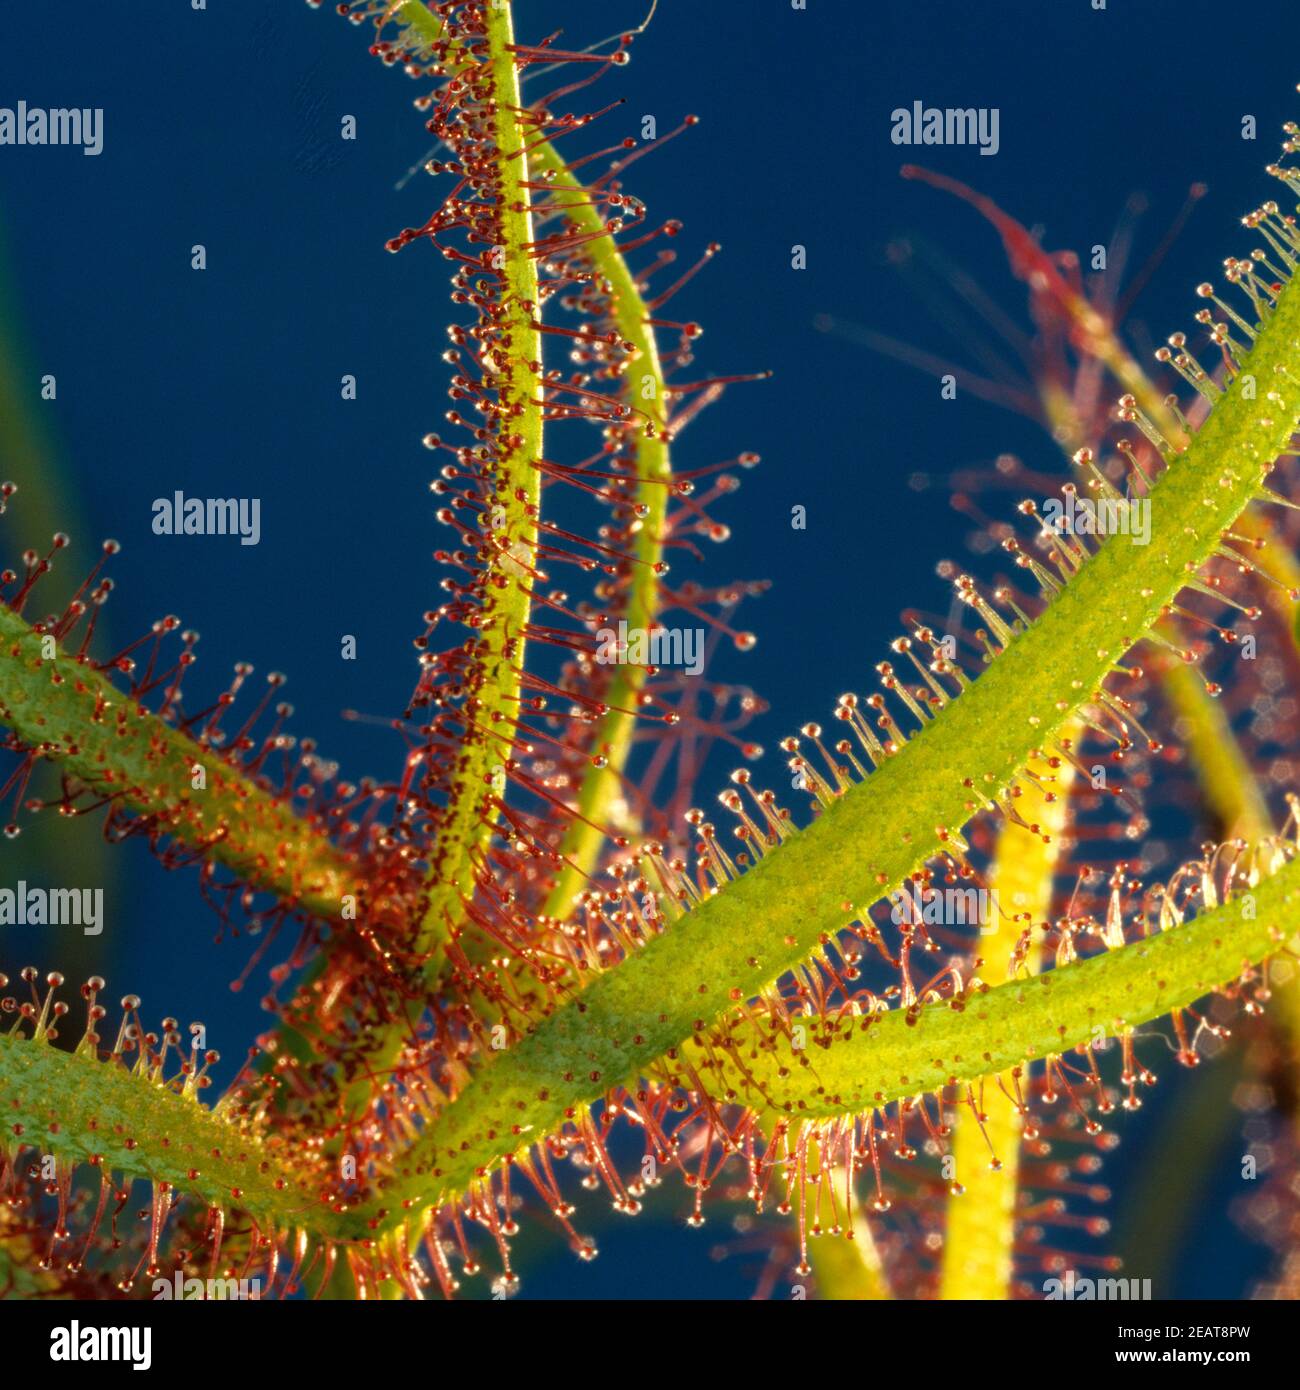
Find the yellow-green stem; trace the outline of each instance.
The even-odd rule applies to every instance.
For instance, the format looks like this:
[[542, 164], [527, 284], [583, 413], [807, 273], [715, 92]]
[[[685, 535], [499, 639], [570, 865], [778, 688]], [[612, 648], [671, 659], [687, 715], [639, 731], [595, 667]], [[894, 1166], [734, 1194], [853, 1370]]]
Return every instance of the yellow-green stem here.
[[[884, 1266], [864, 1209], [856, 1190], [850, 1190], [844, 1167], [838, 1166], [829, 1171], [826, 1184], [816, 1184], [819, 1204], [823, 1188], [848, 1204], [839, 1216], [841, 1230], [825, 1232], [808, 1243], [808, 1259], [814, 1272], [819, 1297], [826, 1301], [883, 1301], [892, 1297]], [[808, 1146], [811, 1157], [815, 1149], [814, 1170], [823, 1162], [819, 1143], [812, 1139]], [[818, 1172], [812, 1171], [809, 1178], [815, 1180]]]
[[[546, 179], [554, 192], [571, 196], [562, 215], [587, 237], [586, 253], [596, 271], [608, 283], [612, 319], [625, 342], [632, 343], [635, 355], [629, 370], [630, 404], [644, 419], [635, 450], [637, 518], [633, 524], [632, 567], [623, 617], [630, 629], [651, 630], [661, 605], [657, 567], [662, 559], [671, 478], [665, 382], [654, 333], [642, 293], [590, 193], [572, 174], [554, 145], [531, 134], [527, 157], [530, 183]], [[575, 805], [576, 814], [558, 847], [565, 861], [543, 907], [546, 916], [564, 919], [596, 864], [609, 822], [622, 793], [622, 776], [634, 735], [639, 697], [645, 683], [645, 668], [632, 663], [616, 665], [604, 701], [607, 707], [592, 741], [593, 756], [603, 759], [584, 776]], [[434, 46], [446, 38], [442, 21], [417, 0], [403, 0], [393, 8], [393, 20], [405, 27], [405, 41], [417, 48]], [[468, 55], [454, 51], [447, 58], [451, 65], [468, 60]], [[430, 910], [445, 910], [446, 902], [430, 903]], [[516, 147], [499, 143], [505, 151]]]
[[[588, 241], [586, 250], [597, 271], [609, 283], [612, 317], [623, 338], [634, 345], [636, 357], [629, 371], [630, 396], [635, 408], [649, 416], [639, 433], [634, 457], [638, 480], [635, 502], [642, 515], [636, 520], [630, 581], [623, 616], [630, 630], [653, 628], [660, 602], [658, 567], [662, 558], [671, 476], [669, 445], [665, 430], [666, 402], [663, 372], [644, 299], [611, 234]], [[622, 796], [622, 779], [636, 723], [637, 703], [645, 683], [645, 668], [632, 662], [616, 665], [604, 701], [607, 706], [593, 742], [595, 753], [603, 759], [603, 767], [593, 767], [584, 779], [576, 805], [577, 817], [571, 822], [559, 849], [566, 860], [543, 910], [548, 916], [567, 917], [575, 894], [581, 890], [597, 860], [614, 804]], [[603, 231], [604, 221], [583, 186], [573, 177], [552, 145], [546, 142], [530, 151], [530, 165], [551, 179], [554, 190], [576, 195], [577, 203], [564, 213], [584, 233]]]
[[[940, 1289], [943, 1300], [1003, 1300], [1010, 1296], [1023, 1116], [1014, 1098], [1018, 1093], [1016, 1076], [1009, 1072], [979, 1079], [970, 1091], [982, 1119], [979, 1124], [969, 1106], [959, 1106], [954, 1118], [953, 1178], [964, 1190], [949, 1201]], [[1032, 973], [1038, 966], [1068, 814], [1068, 788], [1075, 772], [1064, 760], [1054, 774], [1046, 773], [1040, 784], [1026, 780], [1014, 806], [1027, 826], [1009, 822], [1000, 831], [991, 878], [996, 899], [991, 933], [981, 939], [978, 950], [985, 963], [980, 976], [993, 985], [1002, 983], [1025, 928], [1032, 932], [1022, 968]], [[1076, 725], [1065, 733], [1074, 742], [1080, 727]]]
[[1190, 765], [1225, 838], [1240, 837], [1253, 843], [1275, 832], [1266, 802], [1221, 704], [1209, 695], [1199, 671], [1181, 662], [1171, 660], [1161, 673], [1161, 685], [1179, 722], [1177, 732], [1186, 745]]
[[53, 638], [32, 628], [17, 614], [0, 603], [0, 722], [99, 795], [117, 797], [130, 809], [153, 818], [157, 830], [201, 851], [204, 857], [226, 865], [252, 885], [277, 894], [324, 918], [339, 917], [343, 895], [356, 893], [356, 869], [316, 826], [294, 813], [290, 805], [228, 762], [218, 751], [186, 735], [151, 712], [87, 662], [61, 652]]
[[511, 752], [520, 711], [521, 678], [536, 556], [541, 477], [535, 462], [542, 456], [543, 408], [535, 364], [542, 361], [539, 295], [529, 191], [518, 187], [528, 171], [523, 151], [529, 129], [521, 119], [521, 100], [509, 5], [489, 5], [485, 11], [488, 68], [493, 102], [492, 124], [500, 175], [498, 230], [503, 279], [498, 347], [487, 361], [499, 378], [499, 436], [492, 523], [487, 533], [495, 552], [485, 585], [478, 622], [476, 691], [464, 709], [468, 732], [452, 798], [441, 824], [428, 875], [428, 896], [416, 945], [432, 977], [441, 969], [442, 946], [460, 930], [480, 865], [495, 831], [498, 816], [491, 803], [504, 786], [504, 769]]

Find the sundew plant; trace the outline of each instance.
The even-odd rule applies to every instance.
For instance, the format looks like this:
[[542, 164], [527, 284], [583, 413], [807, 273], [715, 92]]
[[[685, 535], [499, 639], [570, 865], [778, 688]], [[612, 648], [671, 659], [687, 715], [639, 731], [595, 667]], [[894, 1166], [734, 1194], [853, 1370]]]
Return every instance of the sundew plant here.
[[[1300, 1280], [1295, 1064], [1300, 1048], [1300, 771], [1295, 771], [1300, 397], [1300, 132], [1240, 146], [1259, 187], [1190, 291], [1185, 320], [1156, 345], [1129, 334], [1118, 266], [1047, 248], [1010, 210], [958, 179], [906, 148], [898, 161], [953, 240], [989, 221], [1030, 301], [1032, 331], [988, 313], [1022, 361], [979, 376], [894, 343], [933, 376], [940, 401], [971, 388], [1037, 419], [1047, 431], [1033, 469], [1013, 461], [918, 492], [918, 508], [956, 504], [978, 530], [970, 564], [933, 555], [945, 580], [874, 654], [846, 644], [841, 688], [809, 691], [806, 724], [770, 734], [756, 695], [713, 674], [719, 658], [756, 647], [765, 579], [719, 579], [716, 544], [746, 520], [736, 493], [765, 441], [707, 433], [719, 397], [763, 390], [780, 342], [729, 372], [703, 365], [690, 294], [718, 248], [637, 195], [638, 164], [695, 127], [632, 117], [617, 89], [645, 28], [601, 39], [589, 7], [488, 0], [314, 0], [320, 27], [347, 21], [368, 80], [407, 86], [421, 214], [381, 246], [341, 249], [352, 275], [389, 253], [450, 293], [439, 337], [448, 402], [428, 408], [426, 471], [436, 536], [428, 590], [391, 599], [411, 619], [410, 698], [384, 712], [391, 760], [365, 777], [298, 730], [280, 676], [238, 665], [224, 686], [198, 660], [199, 636], [171, 615], [138, 635], [107, 633], [117, 542], [38, 536], [24, 486], [0, 486], [5, 569], [0, 574], [0, 864], [0, 1297], [24, 1300], [254, 1297], [344, 1300], [514, 1296], [548, 1245], [596, 1260], [604, 1231], [652, 1206], [692, 1228], [715, 1222], [755, 1266], [754, 1291], [784, 1300], [1043, 1300], [1144, 1277], [1110, 1239], [1107, 1157], [1162, 1076], [1192, 1070], [1212, 1129], [1242, 1126], [1222, 1079], [1254, 1097], [1241, 1219], [1273, 1240], [1267, 1292], [1288, 1296]], [[113, 845], [135, 836], [211, 905], [267, 1009], [263, 1030], [229, 1047], [130, 980], [73, 974], [67, 925], [95, 934], [102, 906], [70, 868], [49, 887], [24, 847], [86, 819]], [[252, 501], [166, 491], [150, 518], [154, 534], [256, 539], [265, 520]], [[972, 145], [991, 155], [1008, 136], [987, 113], [917, 104], [894, 112], [893, 143]], [[73, 127], [32, 102], [7, 127], [35, 146]], [[8, 926], [49, 927], [47, 959], [14, 959]], [[1193, 831], [1175, 849], [1164, 826], [1168, 807], [1194, 808]], [[864, 540], [852, 603], [868, 603], [873, 549]], [[691, 27], [683, 6], [650, 7], [647, 24]], [[205, 631], [202, 650], [238, 660], [236, 637]], [[888, 525], [862, 490], [863, 536]]]

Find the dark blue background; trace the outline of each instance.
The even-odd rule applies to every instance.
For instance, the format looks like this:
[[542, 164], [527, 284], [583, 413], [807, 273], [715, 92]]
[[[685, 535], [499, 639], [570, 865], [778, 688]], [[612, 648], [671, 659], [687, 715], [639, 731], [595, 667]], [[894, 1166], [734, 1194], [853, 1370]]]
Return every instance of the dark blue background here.
[[[104, 535], [122, 540], [110, 620], [121, 641], [170, 611], [204, 634], [190, 696], [215, 694], [238, 658], [288, 673], [298, 732], [312, 732], [349, 775], [392, 772], [400, 751], [389, 733], [338, 719], [348, 706], [383, 715], [400, 710], [414, 678], [412, 636], [437, 596], [429, 457], [418, 441], [445, 411], [446, 268], [421, 245], [390, 257], [383, 240], [428, 216], [436, 189], [422, 174], [397, 193], [395, 180], [427, 151], [411, 82], [366, 57], [367, 35], [296, 0], [105, 3], [65, 0], [54, 16], [10, 0], [0, 8], [0, 105], [103, 106], [105, 152], [0, 147], [0, 208], [16, 310], [3, 330], [25, 340], [25, 391], [63, 458], [65, 509], [84, 518], [69, 567], [81, 571]], [[761, 640], [752, 655], [723, 654], [723, 672], [753, 683], [773, 706], [757, 732], [766, 746], [867, 679], [904, 606], [947, 607], [934, 562], [960, 553], [966, 528], [936, 496], [909, 490], [909, 474], [985, 464], [1008, 449], [1049, 470], [1059, 463], [1044, 434], [967, 394], [941, 403], [936, 381], [812, 328], [822, 311], [964, 359], [885, 262], [885, 243], [906, 233], [948, 250], [1017, 317], [1024, 293], [1007, 275], [997, 238], [964, 207], [896, 176], [912, 156], [975, 183], [1062, 248], [1106, 242], [1126, 196], [1141, 189], [1153, 205], [1138, 240], [1149, 251], [1198, 178], [1211, 193], [1139, 302], [1136, 315], [1160, 334], [1190, 323], [1192, 286], [1247, 245], [1235, 219], [1262, 198], [1279, 122], [1297, 113], [1294, 5], [1268, 0], [1243, 8], [1197, 0], [1057, 0], [1017, 3], [845, 0], [664, 0], [631, 65], [575, 100], [576, 110], [627, 97], [603, 125], [610, 144], [654, 113], [661, 133], [693, 111], [700, 128], [638, 164], [626, 180], [656, 215], [684, 218], [683, 254], [717, 238], [725, 251], [673, 306], [707, 326], [699, 357], [710, 370], [775, 369], [771, 383], [736, 388], [684, 437], [682, 466], [695, 467], [752, 447], [764, 461], [720, 515], [733, 525], [732, 543], [708, 555], [707, 577], [771, 577], [772, 591], [746, 611]], [[135, 843], [117, 853], [105, 942], [114, 987], [137, 989], [156, 1009], [204, 1019], [231, 1059], [260, 1020], [255, 988], [236, 998], [224, 988], [246, 959], [242, 945], [212, 946], [213, 922], [187, 874], [167, 874]], [[720, 1234], [713, 1228], [601, 1222], [602, 1259], [588, 1268], [562, 1255], [528, 1271], [527, 1292], [570, 1296], [747, 1294], [749, 1272], [703, 1258]], [[1222, 1160], [1222, 1184], [1175, 1275], [1177, 1293], [1239, 1295], [1261, 1258], [1216, 1215], [1234, 1190], [1235, 1142]], [[914, 101], [1001, 109], [1001, 150], [995, 159], [971, 149], [900, 150], [889, 142], [890, 110]], [[153, 536], [150, 503], [174, 492], [262, 498], [262, 544]], [[643, 0], [520, 0], [516, 26], [533, 38], [561, 25], [574, 48], [641, 20]], [[1136, 1131], [1111, 1175], [1138, 1172], [1148, 1129]], [[34, 543], [18, 507], [4, 525], [6, 551]], [[59, 944], [30, 933], [21, 946], [51, 965]], [[0, 847], [6, 883], [22, 869], [21, 845]], [[36, 399], [43, 373], [58, 375], [57, 403]], [[359, 660], [339, 660], [340, 634], [358, 636]], [[1162, 1103], [1188, 1103], [1188, 1092], [1170, 1077]], [[1243, 144], [1240, 118], [1258, 117], [1260, 140]], [[342, 374], [358, 376], [359, 399], [340, 400]], [[192, 244], [207, 246], [208, 270], [190, 270]], [[345, 113], [357, 117], [359, 139], [338, 140]], [[790, 269], [792, 244], [807, 246], [808, 269]], [[790, 529], [793, 504], [807, 506], [807, 531]], [[703, 786], [721, 785], [723, 758]]]

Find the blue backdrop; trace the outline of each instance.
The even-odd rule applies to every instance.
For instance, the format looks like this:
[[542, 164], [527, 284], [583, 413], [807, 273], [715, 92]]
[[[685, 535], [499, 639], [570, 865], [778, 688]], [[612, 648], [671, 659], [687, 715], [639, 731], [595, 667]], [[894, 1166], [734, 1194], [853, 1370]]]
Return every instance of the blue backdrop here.
[[[448, 314], [445, 265], [421, 247], [387, 256], [384, 239], [428, 216], [436, 191], [425, 176], [394, 186], [427, 147], [410, 82], [366, 57], [366, 34], [297, 1], [212, 0], [199, 12], [184, 0], [67, 0], [49, 13], [10, 1], [0, 13], [0, 105], [103, 107], [104, 151], [0, 147], [0, 210], [12, 299], [3, 331], [23, 346], [17, 388], [51, 433], [66, 515], [80, 519], [69, 569], [83, 569], [104, 535], [123, 542], [109, 618], [120, 641], [171, 611], [204, 635], [194, 692], [216, 693], [236, 659], [287, 672], [297, 731], [313, 733], [349, 774], [391, 773], [399, 750], [391, 734], [338, 718], [348, 706], [381, 715], [400, 710], [414, 678], [412, 638], [437, 595], [429, 455], [418, 442], [447, 409], [441, 353]], [[686, 250], [719, 240], [724, 252], [673, 306], [707, 326], [698, 357], [712, 371], [775, 369], [770, 383], [734, 388], [684, 439], [688, 467], [757, 449], [764, 461], [720, 514], [734, 532], [701, 574], [772, 578], [771, 592], [746, 610], [761, 640], [752, 654], [723, 653], [723, 673], [752, 683], [772, 704], [757, 733], [767, 746], [868, 678], [905, 605], [947, 608], [935, 561], [962, 553], [967, 524], [908, 484], [912, 473], [984, 466], [1004, 450], [1056, 469], [1053, 446], [1035, 426], [966, 394], [941, 403], [936, 379], [813, 326], [820, 313], [973, 363], [971, 343], [951, 339], [892, 265], [886, 247], [899, 236], [943, 250], [1022, 322], [1023, 290], [1009, 278], [997, 237], [965, 207], [897, 176], [911, 156], [979, 186], [1061, 248], [1105, 243], [1129, 194], [1149, 197], [1138, 251], [1152, 250], [1195, 179], [1211, 189], [1134, 310], [1154, 339], [1190, 322], [1192, 286], [1245, 244], [1236, 218], [1260, 200], [1280, 121], [1297, 113], [1293, 4], [1264, 0], [1237, 14], [1210, 0], [985, 0], [807, 0], [663, 0], [629, 67], [604, 79], [589, 101], [627, 100], [604, 124], [611, 143], [654, 113], [661, 132], [692, 111], [701, 126], [635, 166], [627, 181], [658, 217], [682, 217]], [[261, 1020], [256, 989], [230, 993], [245, 947], [212, 944], [213, 921], [187, 873], [167, 874], [134, 842], [117, 853], [105, 943], [113, 983], [185, 1018], [203, 1018], [230, 1059]], [[587, 1267], [561, 1253], [526, 1270], [525, 1296], [747, 1295], [753, 1267], [702, 1258], [730, 1236], [723, 1213], [701, 1233], [684, 1228], [685, 1193], [674, 1192], [658, 1219], [599, 1226], [604, 1258]], [[1234, 1188], [1235, 1145], [1170, 1291], [1238, 1296], [1264, 1263], [1220, 1215]], [[262, 543], [153, 536], [151, 501], [174, 492], [262, 498]], [[916, 102], [1000, 109], [1000, 149], [900, 149], [890, 142], [890, 111]], [[645, 0], [519, 0], [517, 28], [537, 37], [561, 25], [574, 48], [642, 20]], [[1145, 1162], [1143, 1120], [1110, 1169], [1119, 1183]], [[37, 542], [18, 507], [5, 523], [5, 554]], [[18, 951], [48, 964], [58, 943], [14, 928]], [[21, 843], [0, 846], [5, 883], [21, 868]], [[1168, 1072], [1157, 1106], [1193, 1103]], [[358, 636], [358, 660], [339, 661], [343, 632]], [[732, 761], [725, 757], [704, 778], [710, 796]], [[57, 376], [57, 401], [38, 400], [44, 374]], [[337, 138], [342, 115], [356, 116], [357, 140]], [[357, 400], [340, 399], [342, 374], [357, 376]], [[1245, 114], [1258, 117], [1259, 140], [1242, 141]], [[807, 530], [791, 530], [792, 505], [807, 507]], [[191, 246], [202, 243], [208, 269], [191, 270]], [[806, 247], [807, 269], [790, 268], [794, 245]]]

